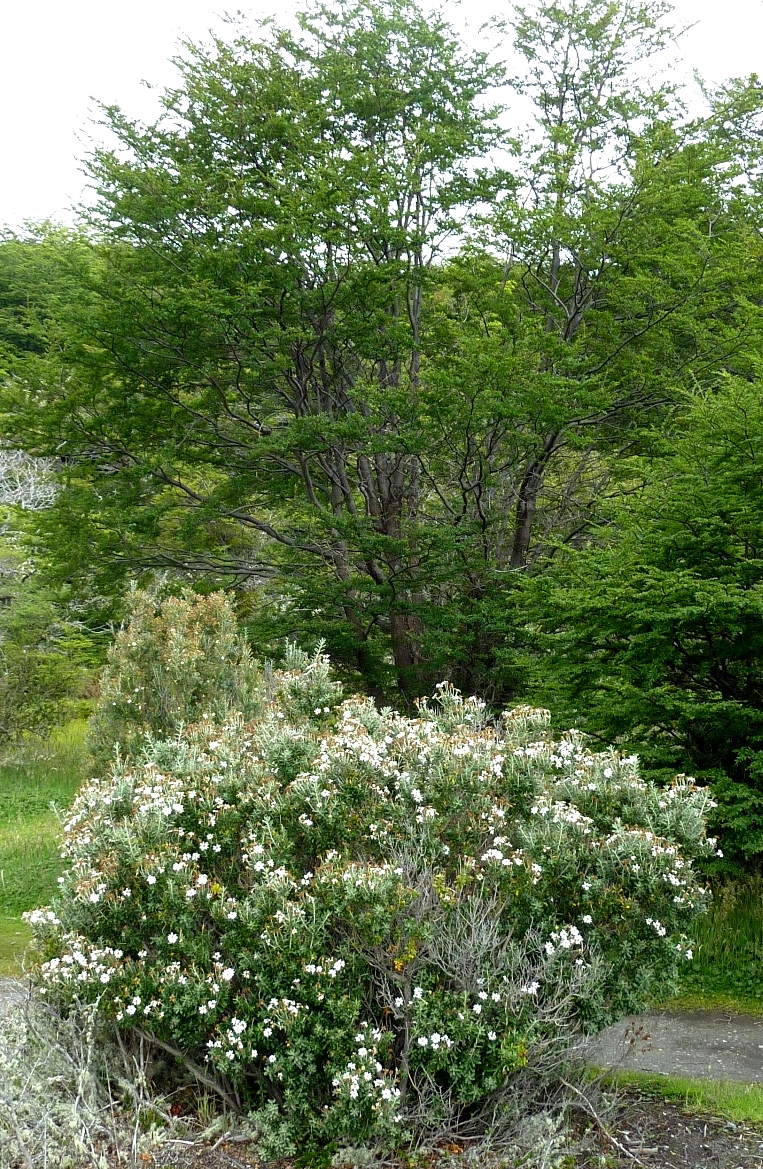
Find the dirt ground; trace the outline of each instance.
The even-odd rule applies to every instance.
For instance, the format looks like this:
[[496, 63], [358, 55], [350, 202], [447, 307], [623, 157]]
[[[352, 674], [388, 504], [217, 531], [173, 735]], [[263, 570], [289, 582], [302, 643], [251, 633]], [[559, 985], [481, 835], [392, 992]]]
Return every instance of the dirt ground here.
[[[622, 1169], [627, 1166], [643, 1169], [763, 1169], [763, 1129], [685, 1113], [678, 1106], [632, 1092], [623, 1095], [614, 1120], [610, 1117], [606, 1129], [589, 1130], [586, 1143], [590, 1145], [589, 1151], [564, 1164], [564, 1169]], [[293, 1162], [261, 1162], [249, 1145], [223, 1141], [214, 1146], [200, 1147], [174, 1143], [151, 1155], [144, 1154], [141, 1164], [156, 1169], [294, 1169]], [[388, 1161], [388, 1169], [474, 1169], [512, 1169], [516, 1162], [499, 1159], [484, 1161], [469, 1156], [469, 1150], [452, 1147], [412, 1161]]]
[[[608, 1127], [612, 1138], [603, 1133], [599, 1135], [599, 1148], [595, 1154], [577, 1161], [575, 1169], [601, 1169], [602, 1164], [613, 1168], [627, 1165], [663, 1169], [668, 1166], [678, 1169], [763, 1169], [763, 1129], [685, 1113], [679, 1106], [633, 1093], [624, 1098], [617, 1120]], [[603, 1154], [609, 1158], [603, 1162], [599, 1159]]]

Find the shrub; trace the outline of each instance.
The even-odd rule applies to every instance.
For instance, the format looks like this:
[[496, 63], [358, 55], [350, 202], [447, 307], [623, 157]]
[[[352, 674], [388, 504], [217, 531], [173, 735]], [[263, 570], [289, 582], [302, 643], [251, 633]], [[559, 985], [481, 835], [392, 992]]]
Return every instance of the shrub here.
[[[35, 997], [30, 998], [22, 986], [6, 982], [0, 1010], [0, 1164], [6, 1169], [73, 1169], [77, 1166], [105, 1169], [112, 1162], [107, 1156], [109, 1145], [121, 1136], [123, 1147], [132, 1138], [124, 1118], [118, 1115], [107, 1087], [124, 1081], [124, 1070], [119, 1068], [104, 1031], [103, 1022], [93, 1004], [64, 1018]], [[122, 1133], [115, 1132], [120, 1120]]]
[[575, 731], [553, 742], [546, 712], [520, 708], [491, 724], [481, 703], [445, 686], [411, 719], [356, 697], [342, 703], [325, 657], [308, 658], [292, 650], [257, 718], [202, 719], [165, 741], [149, 740], [139, 760], [123, 760], [82, 789], [65, 828], [65, 853], [70, 865], [53, 908], [30, 915], [40, 951], [39, 982], [46, 995], [65, 1004], [72, 995], [93, 1003], [125, 1033], [152, 1038], [235, 1107], [251, 1112], [267, 1153], [282, 1154], [305, 1146], [394, 1145], [416, 1136], [486, 1130], [525, 1080], [563, 1047], [576, 1024], [592, 1026], [643, 1003], [655, 984], [663, 994], [690, 953], [687, 935], [706, 898], [692, 871], [692, 860], [710, 851], [702, 823], [708, 797], [683, 776], [663, 791], [640, 780], [635, 758], [589, 751]]
[[222, 591], [201, 597], [189, 591], [182, 596], [159, 599], [137, 588], [131, 594], [127, 620], [115, 638], [101, 682], [100, 702], [91, 721], [90, 748], [97, 763], [105, 767], [117, 748], [127, 759], [140, 749], [147, 734], [165, 738], [182, 725], [194, 722], [207, 713], [220, 720], [234, 710], [249, 718], [261, 708], [260, 678], [228, 597]]

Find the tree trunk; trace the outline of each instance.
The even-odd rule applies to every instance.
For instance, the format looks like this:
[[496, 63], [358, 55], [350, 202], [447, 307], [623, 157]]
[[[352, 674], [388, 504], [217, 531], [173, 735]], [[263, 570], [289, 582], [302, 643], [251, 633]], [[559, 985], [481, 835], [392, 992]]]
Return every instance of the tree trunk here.
[[510, 563], [512, 568], [524, 568], [527, 563], [538, 499], [543, 485], [544, 472], [556, 447], [558, 432], [547, 435], [541, 453], [529, 463], [522, 478], [517, 499], [515, 527]]
[[426, 674], [423, 664], [422, 653], [423, 626], [420, 618], [416, 614], [392, 610], [390, 617], [390, 628], [392, 651], [399, 687], [406, 699], [410, 701], [425, 694], [428, 689]]

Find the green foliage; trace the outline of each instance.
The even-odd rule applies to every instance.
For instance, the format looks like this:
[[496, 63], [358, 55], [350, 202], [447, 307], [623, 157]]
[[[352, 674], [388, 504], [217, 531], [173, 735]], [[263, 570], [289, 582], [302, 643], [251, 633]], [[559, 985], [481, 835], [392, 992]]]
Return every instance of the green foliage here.
[[[0, 370], [4, 373], [20, 372], [22, 357], [41, 358], [46, 354], [53, 339], [60, 342], [62, 328], [72, 301], [80, 302], [87, 286], [88, 264], [93, 254], [84, 237], [45, 223], [22, 238], [6, 233], [0, 234]], [[23, 366], [27, 370], [35, 367], [34, 359], [31, 366]]]
[[18, 552], [6, 544], [0, 568], [0, 743], [7, 744], [29, 733], [41, 734], [82, 714], [86, 705], [84, 694], [93, 671], [95, 655], [92, 640], [65, 615], [52, 592], [42, 583], [32, 567], [24, 564]]
[[682, 980], [682, 993], [733, 998], [749, 1004], [755, 1002], [759, 1011], [763, 998], [763, 883], [758, 875], [743, 881], [727, 880], [716, 884], [713, 890], [713, 899], [706, 917], [698, 922], [695, 934], [694, 960], [684, 973]]
[[444, 675], [503, 704], [525, 688], [514, 606], [517, 573], [543, 570], [559, 541], [580, 542], [620, 453], [690, 387], [730, 368], [748, 375], [759, 315], [757, 210], [750, 186], [759, 103], [754, 86], [731, 88], [704, 121], [688, 122], [671, 90], [647, 85], [642, 62], [667, 38], [663, 4], [546, 3], [516, 15], [513, 35], [527, 67], [511, 84], [530, 98], [536, 121], [507, 173], [489, 161], [493, 146], [514, 147], [489, 100], [505, 71], [465, 48], [449, 25], [405, 0], [385, 0], [303, 13], [296, 33], [272, 25], [186, 52], [178, 90], [165, 94], [163, 116], [145, 128], [114, 108], [105, 112], [119, 149], [96, 152], [92, 243], [46, 235], [0, 247], [0, 264], [16, 316], [34, 332], [34, 353], [17, 338], [12, 378], [3, 389], [3, 434], [14, 447], [63, 459], [60, 497], [32, 522], [52, 578], [103, 624], [126, 574], [161, 569], [230, 584], [255, 579], [263, 596], [254, 621], [259, 642], [326, 640], [335, 659], [379, 698], [410, 701]]
[[251, 1112], [267, 1154], [366, 1143], [389, 1148], [441, 1131], [489, 1129], [498, 1103], [512, 1101], [524, 1073], [548, 1075], [577, 1024], [593, 1025], [644, 1002], [655, 987], [670, 985], [689, 953], [688, 933], [706, 901], [691, 864], [710, 850], [704, 836], [705, 793], [680, 779], [664, 792], [639, 779], [636, 761], [610, 750], [592, 755], [576, 733], [552, 740], [546, 712], [521, 707], [492, 724], [478, 699], [464, 700], [447, 684], [410, 719], [358, 697], [342, 703], [325, 658], [291, 652], [286, 669], [272, 673], [265, 704], [254, 720], [204, 718], [164, 741], [150, 739], [141, 757], [119, 763], [81, 789], [65, 828], [66, 876], [52, 907], [29, 915], [40, 949], [39, 984], [54, 1001], [91, 1001], [124, 1032], [150, 1035], [234, 1106]]
[[760, 435], [763, 430], [763, 404], [756, 384], [730, 379], [714, 393], [691, 398], [649, 458], [634, 458], [620, 464], [624, 493], [609, 509], [595, 546], [559, 560], [555, 578], [533, 585], [538, 613], [547, 631], [546, 689], [584, 729], [636, 748], [649, 768], [666, 773], [677, 770], [696, 772], [711, 780], [718, 806], [715, 816], [725, 852], [735, 860], [753, 860], [763, 852], [763, 796], [760, 761], [763, 756], [763, 675], [763, 512]]
[[159, 598], [135, 589], [131, 592], [125, 623], [114, 639], [101, 679], [100, 698], [90, 724], [89, 745], [97, 767], [106, 765], [116, 750], [127, 760], [138, 754], [147, 737], [167, 738], [181, 725], [197, 722], [203, 716], [222, 720], [232, 710], [249, 719], [261, 711], [265, 699], [261, 675], [255, 667], [247, 640], [241, 633], [229, 598], [222, 592], [200, 597], [188, 591], [181, 597]]

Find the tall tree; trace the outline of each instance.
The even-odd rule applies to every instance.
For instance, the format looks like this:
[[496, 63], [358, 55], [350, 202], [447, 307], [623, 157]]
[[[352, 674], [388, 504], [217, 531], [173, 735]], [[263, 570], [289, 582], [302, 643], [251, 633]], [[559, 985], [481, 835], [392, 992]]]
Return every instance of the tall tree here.
[[763, 400], [760, 383], [730, 378], [712, 391], [690, 397], [648, 455], [623, 461], [619, 470], [622, 489], [589, 549], [562, 557], [546, 580], [533, 582], [535, 635], [542, 644], [543, 677], [538, 684], [548, 700], [592, 734], [614, 737], [623, 747], [638, 751], [646, 766], [670, 775], [683, 770], [712, 781], [724, 849], [730, 859], [760, 862], [763, 852], [763, 669]]
[[514, 36], [529, 65], [523, 81], [540, 123], [512, 178], [484, 163], [492, 147], [507, 140], [487, 97], [503, 72], [461, 46], [449, 27], [402, 0], [305, 15], [299, 35], [276, 29], [187, 52], [180, 89], [165, 97], [165, 116], [153, 127], [138, 126], [113, 109], [107, 116], [121, 149], [96, 155], [98, 239], [82, 290], [58, 316], [52, 349], [5, 389], [6, 440], [36, 455], [63, 458], [65, 490], [37, 523], [43, 538], [60, 546], [59, 571], [71, 576], [90, 564], [89, 590], [109, 591], [117, 564], [256, 584], [274, 595], [280, 630], [329, 636], [332, 651], [380, 694], [390, 679], [410, 697], [444, 675], [504, 702], [523, 684], [511, 662], [511, 600], [518, 578], [545, 565], [559, 543], [581, 541], [613, 459], [693, 380], [745, 361], [742, 343], [755, 309], [748, 259], [761, 248], [745, 202], [735, 190], [738, 142], [706, 125], [680, 126], [665, 110], [671, 94], [634, 84], [639, 61], [663, 40], [662, 5], [570, 0], [518, 15]]
[[[229, 571], [235, 576], [322, 569], [342, 585], [342, 607], [361, 654], [371, 625], [385, 623], [401, 683], [415, 676], [422, 636], [414, 602], [427, 553], [418, 521], [422, 506], [420, 394], [423, 301], [432, 264], [462, 233], [468, 208], [494, 190], [494, 183], [472, 167], [497, 138], [496, 117], [483, 98], [499, 74], [480, 54], [465, 53], [443, 21], [430, 19], [405, 0], [333, 10], [322, 8], [301, 19], [301, 36], [265, 27], [260, 38], [188, 51], [181, 89], [166, 96], [164, 119], [145, 130], [111, 109], [108, 120], [123, 150], [99, 153], [93, 165], [100, 196], [97, 221], [110, 243], [97, 317], [83, 322], [76, 383], [47, 400], [61, 427], [64, 452], [81, 460], [85, 450], [92, 479], [116, 477], [135, 503], [162, 519], [151, 534], [142, 523], [140, 556], [155, 564]], [[369, 612], [363, 594], [368, 585], [384, 600]], [[169, 551], [162, 540], [173, 525], [181, 534]]]
[[[535, 120], [525, 133], [517, 186], [501, 204], [488, 238], [500, 247], [517, 284], [519, 300], [537, 333], [537, 378], [547, 384], [550, 408], [538, 417], [536, 440], [523, 464], [516, 491], [516, 517], [511, 564], [521, 569], [549, 551], [545, 533], [564, 534], [537, 513], [558, 495], [560, 478], [569, 482], [571, 458], [583, 470], [595, 450], [617, 450], [632, 439], [633, 428], [652, 423], [694, 378], [733, 362], [747, 340], [749, 282], [740, 278], [759, 247], [756, 228], [735, 196], [733, 184], [745, 167], [740, 136], [719, 134], [713, 117], [686, 122], [675, 86], [656, 75], [653, 58], [667, 47], [673, 33], [666, 21], [672, 6], [662, 0], [561, 0], [517, 8], [509, 26], [526, 69], [512, 84], [531, 104]], [[565, 534], [577, 537], [574, 525]]]

